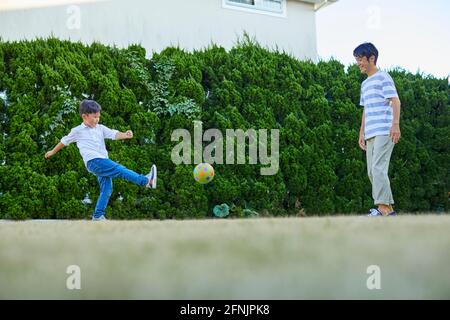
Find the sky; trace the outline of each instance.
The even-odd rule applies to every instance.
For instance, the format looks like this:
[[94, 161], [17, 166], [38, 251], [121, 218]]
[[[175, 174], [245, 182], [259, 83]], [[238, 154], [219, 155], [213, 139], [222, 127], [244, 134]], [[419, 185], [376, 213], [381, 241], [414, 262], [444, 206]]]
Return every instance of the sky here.
[[450, 0], [340, 0], [339, 1], [319, 10], [316, 15], [317, 45], [319, 59], [328, 60], [333, 57], [346, 65], [354, 63], [353, 52], [354, 48], [364, 42], [371, 42], [378, 48], [379, 56], [377, 64], [381, 69], [388, 70], [398, 66], [413, 73], [420, 72], [426, 75], [432, 75], [439, 78], [445, 78], [450, 76]]

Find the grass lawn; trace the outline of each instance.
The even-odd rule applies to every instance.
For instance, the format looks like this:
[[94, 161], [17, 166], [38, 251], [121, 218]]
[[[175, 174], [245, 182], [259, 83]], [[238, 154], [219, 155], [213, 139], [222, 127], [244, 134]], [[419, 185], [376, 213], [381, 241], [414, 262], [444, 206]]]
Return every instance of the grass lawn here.
[[[450, 299], [450, 215], [403, 215], [395, 217], [372, 217], [356, 216], [289, 218], [273, 218], [166, 221], [30, 221], [16, 222], [0, 221], [0, 299], [56, 298], [61, 299]], [[79, 265], [81, 272], [81, 290], [67, 290], [66, 283], [68, 278], [67, 269], [69, 265]], [[379, 266], [381, 289], [368, 290], [367, 279], [374, 276], [366, 270], [371, 265]]]

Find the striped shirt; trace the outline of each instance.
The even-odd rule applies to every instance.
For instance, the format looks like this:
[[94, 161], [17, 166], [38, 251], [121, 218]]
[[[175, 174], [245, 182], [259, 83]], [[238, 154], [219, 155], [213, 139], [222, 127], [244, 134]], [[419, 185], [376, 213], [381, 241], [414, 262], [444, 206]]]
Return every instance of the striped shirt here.
[[61, 138], [61, 143], [66, 146], [76, 141], [76, 143], [86, 167], [89, 160], [96, 158], [108, 158], [108, 153], [105, 146], [104, 139], [116, 139], [116, 134], [120, 131], [110, 129], [103, 125], [99, 124], [93, 128], [89, 127], [82, 123], [82, 124], [72, 129], [68, 135]]
[[393, 112], [388, 99], [398, 96], [393, 80], [389, 74], [383, 71], [377, 71], [376, 73], [364, 80], [361, 86], [361, 90], [360, 105], [364, 106], [365, 123], [364, 124], [364, 134], [366, 140], [375, 136], [384, 135], [389, 135], [393, 119]]

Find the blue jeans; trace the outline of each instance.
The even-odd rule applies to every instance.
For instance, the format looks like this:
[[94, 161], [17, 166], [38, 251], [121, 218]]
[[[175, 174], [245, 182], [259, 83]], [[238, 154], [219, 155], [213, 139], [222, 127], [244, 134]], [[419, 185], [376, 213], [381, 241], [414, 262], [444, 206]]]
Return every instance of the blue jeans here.
[[112, 178], [122, 178], [141, 186], [145, 186], [148, 182], [148, 178], [133, 171], [128, 169], [121, 165], [109, 159], [96, 158], [87, 162], [87, 170], [97, 177], [100, 187], [100, 194], [92, 217], [97, 218], [105, 214], [105, 210], [113, 189]]

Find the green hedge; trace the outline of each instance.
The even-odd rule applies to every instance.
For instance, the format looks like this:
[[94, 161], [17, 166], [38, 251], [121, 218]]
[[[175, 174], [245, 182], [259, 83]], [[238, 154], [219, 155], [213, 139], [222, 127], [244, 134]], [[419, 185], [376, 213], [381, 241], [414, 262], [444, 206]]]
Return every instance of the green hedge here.
[[[107, 141], [110, 158], [138, 172], [147, 173], [152, 163], [158, 164], [158, 189], [149, 191], [122, 180], [114, 180], [114, 191], [107, 210], [109, 217], [119, 219], [148, 218], [196, 218], [211, 217], [214, 205], [229, 204], [231, 217], [245, 217], [250, 212], [261, 215], [332, 214], [362, 213], [372, 206], [371, 187], [366, 173], [365, 154], [359, 148], [357, 142], [362, 109], [359, 105], [360, 85], [364, 78], [354, 64], [347, 69], [338, 61], [314, 63], [298, 60], [282, 52], [271, 52], [246, 38], [229, 51], [214, 45], [201, 51], [187, 52], [177, 48], [168, 48], [147, 60], [145, 49], [137, 45], [119, 49], [98, 44], [86, 45], [52, 38], [18, 42], [0, 42], [0, 178], [0, 218], [13, 219], [42, 218], [89, 218], [100, 190], [95, 177], [87, 172], [75, 145], [70, 145], [47, 161], [43, 155], [81, 121], [77, 110], [80, 100], [92, 97], [102, 105], [102, 121], [106, 126], [124, 131], [131, 128], [136, 135], [131, 141]], [[405, 211], [448, 211], [450, 147], [449, 79], [439, 79], [392, 69], [391, 74], [396, 84], [402, 103], [402, 139], [394, 150], [390, 171], [391, 183], [398, 210]], [[174, 165], [171, 159], [171, 150], [178, 142], [171, 142], [171, 133], [178, 128], [188, 129], [193, 137], [193, 120], [202, 120], [204, 129], [217, 128], [224, 134], [226, 129], [280, 129], [280, 170], [273, 176], [260, 176], [261, 165], [214, 165], [216, 177], [209, 185], [199, 185], [192, 177], [193, 165]], [[93, 204], [81, 203], [87, 193]]]

